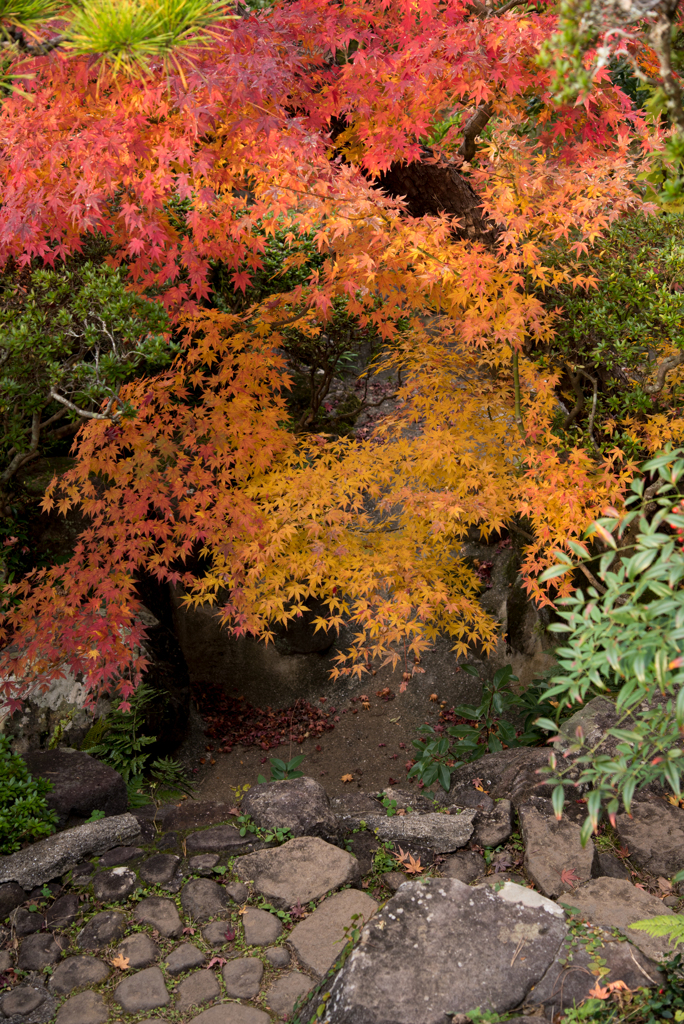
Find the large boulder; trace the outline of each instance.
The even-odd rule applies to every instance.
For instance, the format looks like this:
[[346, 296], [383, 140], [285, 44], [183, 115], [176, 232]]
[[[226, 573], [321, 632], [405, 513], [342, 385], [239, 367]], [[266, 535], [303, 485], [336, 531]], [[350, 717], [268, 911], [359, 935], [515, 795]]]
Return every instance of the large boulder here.
[[71, 818], [88, 818], [94, 809], [103, 811], [107, 817], [123, 814], [127, 806], [127, 792], [122, 776], [112, 768], [87, 754], [74, 751], [56, 749], [45, 751], [31, 751], [24, 756], [30, 775], [44, 777], [51, 782], [54, 788], [47, 796], [48, 805], [58, 813], [60, 826], [64, 826]]
[[477, 777], [483, 790], [493, 799], [503, 798], [510, 800], [515, 809], [535, 795], [550, 796], [551, 787], [542, 771], [549, 764], [549, 751], [541, 748], [518, 747], [484, 755], [474, 763], [458, 768], [452, 775], [452, 788], [472, 786], [473, 777]]
[[329, 797], [321, 784], [308, 776], [290, 780], [280, 780], [251, 788], [242, 801], [241, 810], [250, 815], [256, 824], [263, 829], [289, 828], [294, 837], [317, 836], [325, 840], [336, 840], [338, 832], [337, 820], [331, 809]]
[[443, 1024], [448, 1015], [465, 1014], [477, 1008], [501, 1014], [518, 1006], [549, 969], [558, 954], [567, 933], [563, 912], [558, 906], [529, 890], [509, 884], [504, 897], [485, 886], [472, 888], [455, 879], [440, 878], [406, 883], [363, 930], [361, 940], [333, 981], [323, 1017], [324, 1024]]
[[559, 753], [581, 743], [583, 752], [596, 749], [597, 753], [610, 755], [614, 754], [617, 745], [620, 741], [616, 738], [606, 736], [607, 731], [617, 725], [618, 717], [614, 703], [605, 697], [597, 696], [585, 704], [573, 715], [564, 722], [560, 730], [561, 738], [554, 746]]

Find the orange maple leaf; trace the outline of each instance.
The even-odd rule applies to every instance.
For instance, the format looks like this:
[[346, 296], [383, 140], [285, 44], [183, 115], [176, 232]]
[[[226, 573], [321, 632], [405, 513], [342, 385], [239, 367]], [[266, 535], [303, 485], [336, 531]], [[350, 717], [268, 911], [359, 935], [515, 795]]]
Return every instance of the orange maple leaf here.
[[565, 868], [561, 873], [561, 880], [563, 884], [573, 886], [579, 881], [579, 877], [575, 873], [574, 869], [570, 868]]
[[623, 980], [617, 980], [602, 987], [598, 981], [594, 988], [589, 991], [589, 995], [600, 1000], [607, 1000], [611, 994], [617, 991], [632, 991]]
[[350, 773], [342, 775], [341, 777], [341, 781], [345, 782], [345, 783], [353, 781], [353, 775]]
[[399, 847], [399, 852], [394, 854], [395, 858], [408, 874], [418, 874], [424, 872], [424, 867], [421, 865], [420, 858], [415, 858], [409, 853], [403, 851], [401, 847]]
[[122, 955], [122, 954], [118, 954], [111, 960], [111, 965], [121, 970], [125, 970], [129, 968], [129, 958]]

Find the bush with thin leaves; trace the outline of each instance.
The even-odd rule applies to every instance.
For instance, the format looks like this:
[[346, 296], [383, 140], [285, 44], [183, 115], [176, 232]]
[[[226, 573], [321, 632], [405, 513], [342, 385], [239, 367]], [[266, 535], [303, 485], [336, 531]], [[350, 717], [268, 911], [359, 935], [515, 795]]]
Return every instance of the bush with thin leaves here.
[[[603, 806], [613, 823], [621, 805], [629, 812], [634, 793], [652, 783], [660, 783], [679, 800], [684, 759], [684, 514], [681, 492], [684, 481], [684, 451], [667, 451], [646, 462], [632, 484], [623, 513], [612, 507], [587, 530], [587, 539], [594, 547], [593, 554], [585, 543], [570, 542], [570, 546], [585, 567], [595, 559], [596, 584], [560, 600], [560, 620], [548, 628], [564, 636], [564, 643], [557, 652], [562, 673], [552, 678], [546, 697], [556, 699], [561, 707], [579, 704], [598, 694], [614, 696], [618, 720], [606, 733], [616, 741], [612, 753], [599, 750], [600, 743], [589, 749], [578, 734], [567, 752], [582, 772], [573, 784], [553, 754], [550, 765], [558, 780], [552, 798], [557, 817], [561, 817], [566, 786], [576, 784], [588, 786], [588, 817], [583, 826], [584, 842], [596, 827]], [[571, 557], [557, 551], [559, 564], [545, 571], [542, 578], [549, 580], [575, 570]], [[549, 719], [540, 719], [537, 726], [558, 731], [557, 725]], [[600, 544], [605, 549], [599, 560], [594, 549]]]

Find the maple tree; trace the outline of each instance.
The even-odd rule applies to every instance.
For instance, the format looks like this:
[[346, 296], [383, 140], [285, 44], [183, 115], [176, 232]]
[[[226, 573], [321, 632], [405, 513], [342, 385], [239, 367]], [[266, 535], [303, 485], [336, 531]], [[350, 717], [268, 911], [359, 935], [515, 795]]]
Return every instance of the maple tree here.
[[[363, 672], [372, 658], [404, 668], [404, 685], [426, 648], [441, 632], [461, 655], [476, 641], [490, 651], [498, 628], [477, 601], [481, 581], [458, 553], [469, 528], [486, 536], [527, 524], [523, 572], [528, 592], [542, 603], [550, 599], [537, 574], [609, 503], [618, 503], [635, 467], [617, 446], [597, 460], [592, 449], [559, 444], [553, 428], [560, 374], [534, 356], [554, 339], [554, 314], [541, 299], [550, 286], [592, 287], [592, 275], [553, 258], [560, 245], [581, 255], [625, 212], [650, 210], [635, 184], [641, 165], [636, 139], [650, 147], [657, 135], [604, 68], [582, 104], [553, 105], [552, 74], [537, 59], [557, 24], [554, 6], [455, 0], [293, 0], [257, 11], [189, 0], [131, 0], [118, 11], [106, 0], [71, 7], [27, 2], [0, 15], [5, 35], [5, 93], [0, 110], [0, 260], [20, 266], [56, 266], [96, 234], [107, 239], [110, 264], [125, 267], [128, 288], [164, 303], [181, 349], [171, 368], [124, 384], [109, 420], [91, 420], [78, 431], [75, 467], [49, 487], [44, 508], [80, 508], [90, 521], [68, 563], [28, 574], [6, 589], [16, 603], [4, 613], [4, 693], [9, 708], [67, 667], [82, 673], [90, 688], [116, 685], [125, 707], [145, 665], [136, 585], [139, 571], [182, 588], [187, 604], [216, 603], [226, 628], [267, 638], [318, 602], [317, 629], [351, 623], [357, 634], [335, 670]], [[376, 336], [383, 348], [374, 366], [399, 375], [393, 411], [367, 437], [325, 435], [293, 427], [287, 402], [289, 330], [319, 346], [332, 315], [341, 309], [360, 337]], [[281, 271], [307, 270], [281, 289], [251, 294], [271, 238], [290, 246]], [[217, 278], [245, 299], [211, 308]], [[317, 250], [313, 264], [301, 247], [311, 241]]]

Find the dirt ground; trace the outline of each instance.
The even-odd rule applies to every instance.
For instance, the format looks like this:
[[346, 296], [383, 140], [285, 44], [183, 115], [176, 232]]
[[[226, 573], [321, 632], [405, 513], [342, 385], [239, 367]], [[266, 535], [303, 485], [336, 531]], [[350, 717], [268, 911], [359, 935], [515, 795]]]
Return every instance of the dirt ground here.
[[[299, 770], [321, 782], [331, 797], [355, 787], [374, 792], [390, 785], [406, 786], [407, 782], [407, 763], [413, 756], [412, 742], [422, 724], [438, 725], [440, 708], [445, 695], [436, 693], [430, 680], [413, 678], [404, 694], [400, 693], [397, 683], [393, 699], [388, 700], [378, 696], [376, 681], [370, 687], [368, 681], [354, 684], [341, 699], [327, 698], [322, 703], [335, 727], [321, 735], [305, 737], [302, 743], [288, 741], [266, 752], [257, 746], [243, 747], [237, 744], [230, 753], [219, 753], [219, 743], [204, 736], [204, 723], [199, 714], [195, 714], [190, 738], [180, 755], [197, 784], [195, 800], [234, 801], [234, 790], [246, 784], [256, 784], [259, 773], [269, 778], [269, 758], [275, 756], [285, 760], [300, 754], [306, 757]], [[463, 690], [457, 699], [472, 703], [477, 696], [478, 682], [463, 672]], [[351, 781], [341, 781], [346, 774], [353, 777]], [[444, 705], [452, 707], [454, 695]]]

